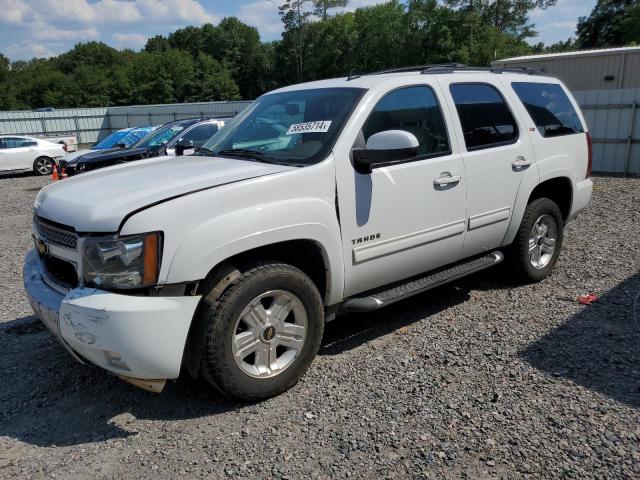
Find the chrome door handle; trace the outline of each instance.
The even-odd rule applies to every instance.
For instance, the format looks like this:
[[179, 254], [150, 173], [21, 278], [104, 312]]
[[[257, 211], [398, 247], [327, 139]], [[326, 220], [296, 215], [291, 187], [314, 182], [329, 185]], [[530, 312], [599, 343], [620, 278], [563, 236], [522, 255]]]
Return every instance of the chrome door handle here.
[[515, 161], [512, 162], [512, 169], [518, 171], [518, 170], [522, 170], [528, 168], [531, 164], [531, 160], [529, 160], [522, 156], [518, 156]]
[[434, 187], [443, 187], [458, 184], [462, 179], [461, 175], [453, 175], [449, 172], [443, 172], [438, 178], [433, 181]]

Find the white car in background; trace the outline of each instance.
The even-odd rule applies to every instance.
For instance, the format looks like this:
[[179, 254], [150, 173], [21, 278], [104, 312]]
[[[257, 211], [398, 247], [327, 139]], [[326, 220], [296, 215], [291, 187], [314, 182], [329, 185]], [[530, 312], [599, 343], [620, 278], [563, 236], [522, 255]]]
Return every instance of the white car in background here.
[[0, 171], [25, 171], [32, 170], [38, 175], [50, 175], [52, 172], [54, 160], [63, 156], [67, 153], [62, 144], [54, 143], [46, 140], [30, 137], [14, 135], [0, 135]]

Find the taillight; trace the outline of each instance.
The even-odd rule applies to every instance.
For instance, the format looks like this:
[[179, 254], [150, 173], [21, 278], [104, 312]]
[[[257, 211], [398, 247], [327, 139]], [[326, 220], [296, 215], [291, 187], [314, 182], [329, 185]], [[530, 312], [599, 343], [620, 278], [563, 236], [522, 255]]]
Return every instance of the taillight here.
[[591, 135], [588, 131], [586, 134], [588, 153], [588, 161], [587, 166], [586, 177], [584, 178], [588, 178], [591, 176], [593, 159], [593, 152], [592, 139]]
[[64, 151], [67, 152], [69, 151], [67, 150], [68, 148], [66, 144], [67, 143], [63, 143], [61, 144]]

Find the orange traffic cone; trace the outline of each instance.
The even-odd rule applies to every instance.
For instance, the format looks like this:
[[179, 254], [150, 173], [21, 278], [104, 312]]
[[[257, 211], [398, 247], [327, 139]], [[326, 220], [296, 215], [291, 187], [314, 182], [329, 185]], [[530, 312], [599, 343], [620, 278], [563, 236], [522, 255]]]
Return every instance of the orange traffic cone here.
[[53, 167], [51, 180], [54, 181], [54, 182], [59, 180], [59, 177], [57, 169], [57, 166], [54, 162]]

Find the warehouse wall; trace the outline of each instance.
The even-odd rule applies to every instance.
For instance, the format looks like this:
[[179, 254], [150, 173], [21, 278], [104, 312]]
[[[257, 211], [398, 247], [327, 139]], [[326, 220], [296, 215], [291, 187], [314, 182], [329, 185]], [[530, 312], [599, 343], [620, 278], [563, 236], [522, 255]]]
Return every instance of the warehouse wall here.
[[229, 102], [209, 102], [174, 104], [94, 108], [62, 109], [51, 112], [5, 111], [0, 112], [0, 134], [40, 135], [69, 133], [77, 135], [80, 144], [92, 144], [116, 130], [133, 126], [158, 125], [174, 120], [204, 116], [234, 116], [249, 105], [251, 101], [233, 101]]
[[610, 173], [621, 175], [640, 176], [640, 89], [626, 89], [624, 90], [607, 90], [574, 92], [574, 96], [581, 106], [593, 139], [593, 149], [594, 157], [593, 172]]
[[573, 91], [640, 88], [640, 51], [630, 51], [626, 52], [616, 52], [609, 54], [596, 54], [576, 56], [555, 56], [509, 61], [498, 60], [492, 64], [498, 67], [521, 67], [530, 68], [560, 79]]

